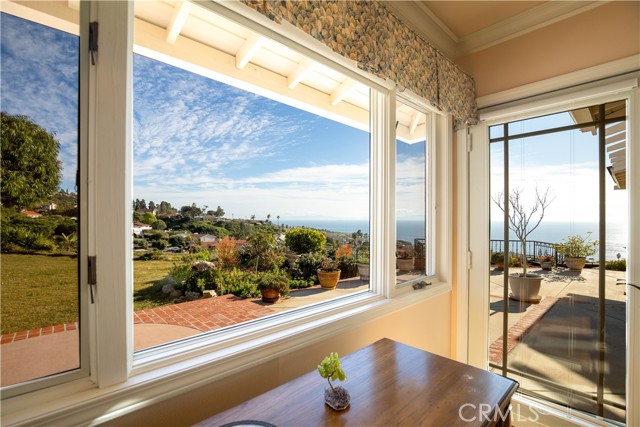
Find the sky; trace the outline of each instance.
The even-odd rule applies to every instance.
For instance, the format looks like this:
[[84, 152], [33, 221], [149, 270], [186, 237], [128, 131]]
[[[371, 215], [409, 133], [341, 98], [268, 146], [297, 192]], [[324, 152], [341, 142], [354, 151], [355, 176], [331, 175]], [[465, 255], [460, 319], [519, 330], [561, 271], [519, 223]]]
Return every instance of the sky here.
[[[139, 55], [134, 55], [133, 132], [133, 197], [155, 202], [168, 201], [175, 207], [194, 204], [214, 209], [220, 205], [230, 218], [281, 217], [280, 223], [295, 219], [367, 219], [369, 215], [369, 133]], [[73, 190], [77, 163], [77, 64], [78, 37], [2, 14], [1, 18], [2, 110], [9, 114], [25, 114], [54, 134], [61, 144], [60, 159], [63, 165], [62, 189]], [[547, 221], [597, 221], [597, 162], [594, 137], [577, 131], [561, 135], [546, 136], [511, 142], [511, 187], [526, 188], [530, 198], [536, 187], [543, 191], [548, 187], [554, 200], [547, 213]], [[424, 194], [424, 143], [406, 145], [398, 140], [398, 187], [397, 202], [399, 218], [417, 219], [424, 210], [424, 199], [415, 195]], [[626, 191], [610, 191], [614, 185], [607, 176], [608, 215], [611, 220], [626, 218]], [[491, 144], [492, 195], [501, 191], [502, 155], [500, 144]], [[528, 131], [538, 127], [571, 123], [568, 114], [512, 124], [516, 131]], [[500, 211], [492, 204], [492, 219], [499, 217]]]

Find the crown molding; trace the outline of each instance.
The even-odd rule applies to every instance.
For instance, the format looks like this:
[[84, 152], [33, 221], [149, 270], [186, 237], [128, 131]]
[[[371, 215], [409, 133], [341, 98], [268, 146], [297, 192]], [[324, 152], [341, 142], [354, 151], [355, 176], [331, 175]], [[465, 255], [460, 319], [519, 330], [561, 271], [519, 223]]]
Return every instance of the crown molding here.
[[461, 38], [457, 37], [425, 4], [418, 0], [402, 1], [387, 0], [382, 2], [387, 8], [416, 32], [447, 56], [452, 59], [474, 53], [544, 27], [609, 3], [612, 0], [566, 1], [549, 1], [528, 11], [519, 14], [488, 27]]
[[442, 53], [450, 58], [454, 58], [458, 49], [457, 44], [458, 40], [451, 37], [454, 34], [430, 11], [423, 4], [418, 1], [403, 1], [383, 0], [382, 3], [388, 10], [399, 18], [420, 36], [422, 37]]
[[528, 84], [511, 89], [477, 98], [477, 103], [480, 110], [486, 109], [523, 99], [532, 97], [537, 95], [561, 90], [575, 86], [611, 77], [640, 72], [640, 54], [637, 54], [588, 68], [540, 81]]
[[457, 46], [456, 56], [462, 56], [474, 53], [544, 27], [588, 11], [608, 3], [609, 1], [551, 1], [519, 14], [486, 28], [473, 33], [461, 39]]

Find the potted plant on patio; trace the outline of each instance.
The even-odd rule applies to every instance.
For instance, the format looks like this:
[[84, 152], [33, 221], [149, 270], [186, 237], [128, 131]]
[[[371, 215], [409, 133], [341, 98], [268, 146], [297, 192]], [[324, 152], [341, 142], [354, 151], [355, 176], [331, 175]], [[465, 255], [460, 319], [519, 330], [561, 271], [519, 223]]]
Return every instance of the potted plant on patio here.
[[360, 280], [367, 282], [369, 281], [370, 277], [370, 262], [368, 257], [361, 257], [356, 260], [356, 261], [358, 269], [358, 273], [360, 277]]
[[535, 198], [531, 206], [526, 206], [522, 195], [523, 191], [519, 189], [512, 190], [508, 197], [508, 201], [504, 200], [503, 194], [499, 193], [493, 200], [502, 211], [505, 212], [505, 204], [508, 203], [508, 214], [509, 226], [520, 242], [522, 247], [522, 273], [509, 274], [509, 283], [512, 293], [510, 298], [521, 301], [536, 303], [540, 301], [539, 291], [542, 279], [540, 275], [532, 274], [527, 272], [527, 263], [526, 244], [527, 238], [540, 224], [544, 216], [546, 209], [552, 201], [548, 198], [549, 188], [541, 196], [536, 187]]
[[289, 294], [290, 288], [289, 278], [284, 274], [278, 271], [262, 273], [259, 279], [257, 285], [258, 290], [260, 290], [262, 297], [262, 301], [268, 303], [274, 303], [278, 301], [281, 296], [285, 296]]
[[321, 286], [326, 289], [335, 289], [340, 278], [341, 271], [338, 267], [337, 261], [327, 257], [325, 257], [320, 268], [317, 271], [317, 275]]
[[553, 257], [550, 255], [542, 255], [537, 258], [540, 263], [541, 268], [548, 271], [552, 270], [553, 264]]
[[350, 394], [346, 389], [340, 386], [333, 387], [331, 380], [336, 381], [334, 380], [346, 381], [346, 374], [341, 368], [338, 354], [332, 352], [329, 356], [325, 357], [317, 368], [321, 377], [327, 379], [330, 388], [325, 388], [324, 396], [326, 404], [336, 411], [340, 411], [346, 409], [350, 403]]
[[414, 264], [413, 250], [411, 246], [405, 246], [407, 247], [397, 248], [396, 255], [397, 267], [400, 272], [407, 272], [413, 270]]
[[580, 272], [586, 263], [586, 257], [594, 255], [597, 251], [598, 241], [590, 241], [590, 237], [591, 233], [589, 232], [586, 237], [584, 237], [577, 235], [570, 236], [565, 240], [558, 244], [553, 245], [557, 252], [563, 255], [565, 264], [570, 270]]
[[500, 252], [493, 252], [491, 256], [490, 263], [495, 266], [496, 270], [503, 270], [504, 268], [504, 253]]

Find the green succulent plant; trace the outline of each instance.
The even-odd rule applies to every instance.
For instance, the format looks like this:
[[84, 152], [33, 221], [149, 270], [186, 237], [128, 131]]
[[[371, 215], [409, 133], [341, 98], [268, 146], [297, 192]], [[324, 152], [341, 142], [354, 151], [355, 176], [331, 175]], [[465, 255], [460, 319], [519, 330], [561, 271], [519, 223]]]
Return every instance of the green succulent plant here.
[[318, 367], [318, 371], [321, 377], [327, 379], [332, 391], [336, 391], [335, 390], [331, 382], [337, 380], [342, 381], [346, 380], [346, 376], [345, 372], [341, 369], [340, 364], [338, 353], [332, 352], [330, 355], [324, 358]]

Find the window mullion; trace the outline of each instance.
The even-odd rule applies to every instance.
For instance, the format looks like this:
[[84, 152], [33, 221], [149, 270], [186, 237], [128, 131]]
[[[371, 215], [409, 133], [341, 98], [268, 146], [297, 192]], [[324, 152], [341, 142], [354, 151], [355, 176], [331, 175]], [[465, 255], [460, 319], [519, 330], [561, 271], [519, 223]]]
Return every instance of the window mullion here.
[[100, 387], [115, 384], [126, 380], [131, 369], [133, 354], [132, 325], [132, 302], [131, 235], [123, 230], [131, 230], [131, 214], [130, 210], [132, 171], [131, 164], [132, 136], [132, 58], [133, 2], [103, 2], [97, 1], [92, 4], [95, 13], [91, 18], [99, 23], [99, 49], [95, 63], [94, 80], [91, 85], [92, 98], [89, 104], [92, 126], [89, 132], [91, 146], [94, 150], [91, 157], [96, 167], [92, 172], [94, 193], [89, 202], [95, 211], [90, 226], [90, 234], [95, 235], [95, 254], [97, 258], [97, 285], [95, 295], [95, 334], [91, 341], [95, 344], [93, 364], [95, 368], [94, 377]]

